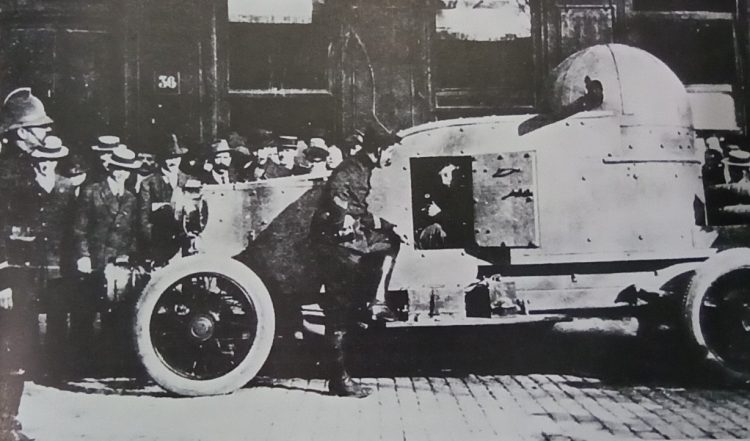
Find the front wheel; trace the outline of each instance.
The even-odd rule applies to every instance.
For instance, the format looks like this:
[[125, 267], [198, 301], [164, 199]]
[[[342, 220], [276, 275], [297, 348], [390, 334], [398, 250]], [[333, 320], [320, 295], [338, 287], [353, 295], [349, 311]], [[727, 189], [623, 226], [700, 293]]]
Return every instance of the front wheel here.
[[722, 266], [713, 264], [696, 274], [685, 298], [683, 315], [691, 339], [707, 362], [715, 367], [729, 380], [735, 382], [750, 383], [750, 263], [738, 259], [731, 263], [724, 261]]
[[259, 277], [242, 263], [229, 258], [201, 255], [179, 260], [155, 272], [136, 305], [134, 332], [138, 355], [145, 369], [155, 382], [168, 391], [184, 396], [200, 396], [230, 393], [242, 387], [256, 375], [269, 355], [275, 334], [275, 315], [270, 295]]

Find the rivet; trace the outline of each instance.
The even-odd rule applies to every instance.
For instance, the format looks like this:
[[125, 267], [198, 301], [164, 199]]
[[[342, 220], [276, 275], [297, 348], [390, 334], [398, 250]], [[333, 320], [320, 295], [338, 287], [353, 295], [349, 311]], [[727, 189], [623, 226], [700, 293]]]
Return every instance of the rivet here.
[[406, 171], [408, 169], [406, 168], [408, 167], [404, 166], [403, 165], [402, 170]]
[[585, 124], [582, 120], [580, 123], [581, 126], [584, 126]]
[[660, 148], [663, 149], [666, 147], [662, 144], [660, 144]]
[[629, 149], [633, 149], [633, 146], [631, 145], [628, 146]]
[[569, 127], [570, 125], [567, 121], [565, 124], [566, 127]]
[[643, 240], [643, 236], [642, 235], [638, 235], [638, 239], [641, 240]]
[[474, 230], [475, 234], [479, 234], [480, 232], [480, 230], [478, 229], [476, 229]]
[[590, 243], [591, 242], [592, 242], [591, 238], [587, 238], [586, 241]]
[[581, 177], [582, 181], [586, 181], [586, 180], [585, 176], [583, 176]]
[[488, 228], [485, 232], [486, 234], [490, 234], [491, 232]]

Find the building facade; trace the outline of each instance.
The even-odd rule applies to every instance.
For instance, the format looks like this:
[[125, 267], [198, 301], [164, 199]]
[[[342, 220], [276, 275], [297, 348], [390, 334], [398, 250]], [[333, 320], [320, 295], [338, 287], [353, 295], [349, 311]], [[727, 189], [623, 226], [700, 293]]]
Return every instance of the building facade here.
[[[394, 130], [438, 119], [501, 113], [531, 113], [545, 110], [541, 91], [548, 72], [568, 55], [591, 44], [617, 42], [644, 48], [664, 61], [688, 87], [693, 98], [697, 128], [743, 133], [747, 132], [748, 0], [369, 0], [159, 0], [0, 0], [0, 95], [27, 84], [47, 103], [61, 137], [73, 148], [86, 148], [100, 133], [118, 134], [137, 147], [166, 131], [175, 132], [189, 144], [201, 145], [232, 130], [242, 132], [257, 127], [303, 136], [311, 129], [326, 129], [334, 138], [368, 124], [377, 123]], [[709, 113], [699, 108], [721, 109]]]

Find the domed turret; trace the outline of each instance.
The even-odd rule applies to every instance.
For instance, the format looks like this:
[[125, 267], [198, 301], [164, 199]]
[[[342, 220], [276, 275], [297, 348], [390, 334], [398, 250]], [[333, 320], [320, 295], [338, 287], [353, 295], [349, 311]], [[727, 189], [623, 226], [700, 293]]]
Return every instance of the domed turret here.
[[604, 99], [600, 110], [609, 110], [622, 117], [622, 126], [644, 125], [655, 126], [667, 126], [688, 128], [692, 126], [692, 120], [687, 92], [678, 77], [659, 59], [643, 50], [620, 44], [609, 44], [590, 47], [573, 54], [561, 63], [551, 74], [546, 93], [548, 110], [555, 113], [574, 102], [586, 93], [585, 77], [602, 82]]

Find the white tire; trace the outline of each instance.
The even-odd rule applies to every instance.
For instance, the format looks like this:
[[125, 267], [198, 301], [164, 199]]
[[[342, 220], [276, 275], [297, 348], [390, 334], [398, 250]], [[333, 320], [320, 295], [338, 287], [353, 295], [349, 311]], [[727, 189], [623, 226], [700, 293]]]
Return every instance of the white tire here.
[[199, 255], [180, 259], [155, 272], [136, 305], [134, 335], [139, 358], [151, 378], [165, 390], [184, 396], [201, 396], [231, 393], [247, 384], [263, 366], [271, 350], [275, 333], [275, 317], [273, 304], [267, 289], [259, 277], [245, 265], [230, 258], [206, 255]]

